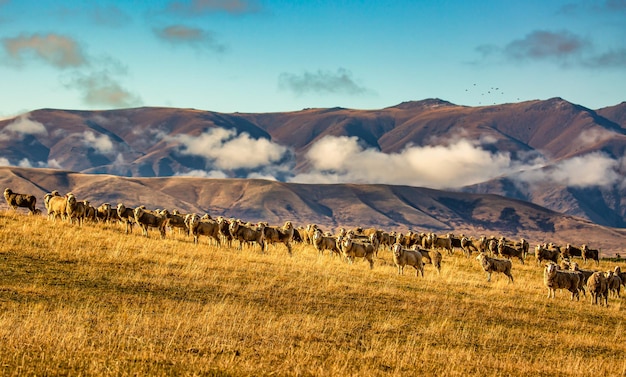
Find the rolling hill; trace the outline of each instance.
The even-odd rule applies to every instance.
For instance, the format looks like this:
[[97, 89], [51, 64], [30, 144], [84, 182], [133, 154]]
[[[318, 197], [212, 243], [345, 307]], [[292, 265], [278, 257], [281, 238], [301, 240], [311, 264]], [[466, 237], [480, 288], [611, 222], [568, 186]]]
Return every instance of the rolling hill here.
[[[404, 186], [349, 184], [318, 185], [288, 183], [256, 179], [219, 179], [184, 177], [165, 177], [137, 178], [108, 175], [75, 173], [51, 169], [1, 167], [0, 186], [10, 187], [17, 192], [27, 192], [36, 195], [40, 207], [45, 193], [56, 189], [63, 193], [71, 191], [81, 200], [88, 200], [96, 206], [104, 202], [115, 204], [122, 202], [128, 206], [145, 205], [149, 208], [177, 209], [183, 212], [208, 213], [212, 215], [238, 218], [253, 222], [264, 221], [277, 225], [289, 219], [299, 226], [315, 223], [327, 230], [334, 230], [339, 227], [374, 226], [390, 231], [405, 232], [410, 229], [414, 231], [476, 235], [502, 235], [512, 238], [524, 237], [533, 243], [550, 242], [579, 244], [586, 243], [600, 248], [605, 256], [623, 252], [626, 230], [601, 226], [580, 218], [561, 214], [530, 203], [490, 194], [472, 194]], [[3, 201], [1, 209], [7, 207]]]

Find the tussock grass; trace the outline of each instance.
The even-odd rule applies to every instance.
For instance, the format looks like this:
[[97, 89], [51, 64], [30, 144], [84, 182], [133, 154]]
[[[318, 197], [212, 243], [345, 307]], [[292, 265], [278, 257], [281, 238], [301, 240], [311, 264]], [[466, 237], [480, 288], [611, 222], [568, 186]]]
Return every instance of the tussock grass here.
[[[441, 276], [428, 264], [425, 278], [416, 278], [412, 269], [398, 276], [389, 251], [380, 252], [373, 271], [360, 259], [352, 266], [327, 254], [319, 257], [311, 246], [296, 245], [291, 258], [283, 245], [272, 246], [266, 254], [254, 249], [216, 248], [204, 237], [197, 246], [175, 231], [162, 241], [154, 230], [148, 240], [136, 233], [124, 236], [122, 226], [86, 224], [82, 227], [9, 212], [0, 212], [0, 373], [4, 375], [195, 375], [226, 376], [295, 375], [372, 376], [434, 375], [441, 376], [560, 375], [575, 376], [626, 374], [623, 299], [610, 299], [608, 308], [591, 305], [589, 299], [571, 303], [568, 292], [560, 292], [555, 299], [547, 299], [540, 269], [531, 256], [525, 265], [513, 261], [514, 284], [509, 284], [505, 276], [495, 273], [490, 284], [475, 259], [445, 255]], [[611, 269], [617, 262], [602, 261], [600, 269]]]

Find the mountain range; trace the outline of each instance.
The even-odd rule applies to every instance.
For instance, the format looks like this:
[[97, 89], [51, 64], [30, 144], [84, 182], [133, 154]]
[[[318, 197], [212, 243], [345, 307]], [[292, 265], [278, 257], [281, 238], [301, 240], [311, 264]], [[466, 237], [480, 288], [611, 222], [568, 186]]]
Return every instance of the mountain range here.
[[[243, 188], [241, 179], [255, 187], [271, 186], [267, 196], [279, 187], [298, 187], [297, 192], [309, 190], [307, 197], [316, 192], [347, 198], [382, 195], [378, 202], [399, 200], [398, 190], [420, 190], [419, 195], [430, 197], [423, 192], [443, 192], [472, 209], [473, 195], [494, 194], [530, 204], [606, 227], [621, 228], [626, 227], [626, 103], [595, 110], [557, 98], [479, 107], [460, 106], [438, 99], [407, 102], [383, 109], [363, 110], [339, 108], [314, 108], [291, 112], [267, 113], [225, 113], [179, 108], [140, 108], [98, 111], [42, 109], [0, 121], [0, 164], [40, 170], [52, 174], [73, 172], [118, 179], [140, 179], [156, 177], [192, 176], [208, 187], [219, 182], [229, 182]], [[402, 224], [445, 229], [460, 225], [438, 220], [429, 209], [418, 206], [430, 220], [394, 220], [393, 206], [382, 208], [368, 206], [389, 219], [386, 224]], [[328, 225], [342, 223], [336, 211], [323, 209], [318, 200], [308, 201], [310, 220], [325, 218]], [[232, 207], [232, 202], [198, 204], [194, 209], [190, 198], [178, 197], [190, 210], [205, 211]], [[355, 187], [371, 187], [368, 194], [355, 194]], [[354, 218], [371, 218], [370, 214], [357, 213]]]

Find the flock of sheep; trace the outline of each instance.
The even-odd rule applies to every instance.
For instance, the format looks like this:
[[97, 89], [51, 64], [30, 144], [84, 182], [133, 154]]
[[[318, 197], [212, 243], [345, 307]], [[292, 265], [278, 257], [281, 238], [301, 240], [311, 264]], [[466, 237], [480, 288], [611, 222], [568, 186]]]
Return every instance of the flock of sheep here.
[[[148, 210], [144, 206], [129, 208], [120, 202], [116, 208], [105, 202], [95, 209], [87, 200], [77, 200], [74, 194], [60, 195], [56, 190], [43, 196], [48, 219], [61, 218], [80, 225], [85, 221], [104, 222], [114, 221], [124, 223], [126, 233], [131, 233], [134, 225], [140, 226], [144, 236], [148, 237], [148, 228], [158, 229], [161, 237], [165, 237], [167, 228], [177, 228], [189, 235], [193, 235], [194, 243], [198, 243], [200, 235], [211, 238], [216, 245], [232, 247], [234, 241], [238, 241], [238, 247], [257, 245], [264, 252], [270, 244], [281, 243], [286, 246], [288, 253], [292, 254], [292, 241], [312, 245], [321, 256], [327, 250], [351, 263], [357, 258], [367, 260], [371, 269], [380, 249], [390, 249], [399, 274], [403, 274], [405, 266], [414, 267], [417, 276], [424, 275], [424, 266], [429, 263], [440, 273], [443, 251], [450, 255], [458, 248], [469, 258], [475, 251], [480, 265], [487, 274], [487, 281], [491, 280], [492, 273], [503, 273], [513, 284], [512, 259], [517, 258], [522, 264], [529, 253], [529, 243], [525, 240], [515, 241], [493, 237], [456, 237], [451, 234], [440, 236], [433, 233], [418, 233], [410, 231], [405, 234], [385, 231], [373, 228], [367, 229], [357, 228], [350, 230], [342, 228], [335, 234], [325, 232], [314, 224], [296, 228], [289, 220], [282, 226], [270, 226], [266, 223], [251, 224], [240, 220], [221, 217], [214, 219], [209, 215], [181, 214], [176, 211], [160, 210]], [[579, 292], [590, 292], [592, 304], [603, 303], [608, 306], [609, 292], [619, 299], [621, 286], [626, 284], [626, 272], [622, 273], [619, 265], [609, 272], [582, 269], [571, 259], [578, 256], [585, 262], [592, 259], [599, 265], [599, 251], [583, 245], [579, 248], [568, 244], [562, 247], [550, 243], [536, 246], [534, 251], [538, 265], [547, 262], [544, 269], [544, 283], [548, 290], [548, 298], [554, 298], [556, 289], [566, 289], [571, 292], [571, 300], [579, 299]], [[36, 199], [33, 195], [15, 193], [7, 187], [3, 194], [10, 208], [25, 207], [32, 214], [41, 213], [36, 207]]]

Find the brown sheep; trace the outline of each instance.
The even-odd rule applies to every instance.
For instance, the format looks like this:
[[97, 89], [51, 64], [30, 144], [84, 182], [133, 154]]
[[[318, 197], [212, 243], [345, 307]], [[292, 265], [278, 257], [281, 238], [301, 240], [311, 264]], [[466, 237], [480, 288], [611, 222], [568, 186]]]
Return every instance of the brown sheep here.
[[183, 231], [187, 236], [190, 234], [190, 230], [189, 225], [187, 221], [187, 215], [181, 213], [177, 210], [173, 210], [170, 216], [169, 222], [168, 224], [172, 229], [176, 228]]
[[255, 227], [250, 226], [243, 224], [238, 220], [230, 220], [229, 231], [233, 238], [239, 240], [239, 249], [242, 250], [243, 243], [256, 242], [260, 246], [261, 250], [264, 251], [264, 234], [263, 230], [264, 226], [262, 225]]
[[513, 246], [506, 244], [506, 240], [503, 238], [501, 238], [498, 243], [498, 254], [507, 258], [507, 259], [511, 259], [512, 257], [516, 257], [520, 260], [523, 265], [524, 263], [524, 251], [523, 246]]
[[4, 197], [6, 201], [8, 206], [15, 210], [19, 207], [26, 208], [29, 210], [29, 214], [35, 214], [36, 210], [36, 199], [34, 195], [28, 194], [24, 194], [14, 193], [10, 188], [5, 188], [4, 193]]
[[67, 193], [66, 212], [67, 216], [69, 219], [71, 225], [76, 221], [79, 226], [81, 226], [86, 212], [86, 209], [83, 201], [78, 201], [73, 193]]
[[232, 243], [233, 237], [230, 232], [229, 230], [230, 222], [229, 220], [221, 216], [217, 217], [217, 222], [220, 230], [220, 234], [222, 238], [226, 244], [228, 248], [232, 247]]
[[442, 255], [439, 251], [435, 250], [429, 250], [421, 248], [418, 244], [412, 246], [413, 250], [419, 251], [422, 255], [422, 259], [424, 262], [424, 264], [432, 264], [436, 269], [439, 275], [441, 271], [441, 267]]
[[548, 249], [546, 245], [540, 245], [538, 244], [535, 248], [535, 255], [538, 265], [541, 265], [545, 261], [551, 261], [558, 264], [559, 252], [557, 249]]
[[111, 203], [103, 203], [98, 207], [96, 209], [96, 218], [100, 221], [105, 222], [105, 223], [110, 221], [114, 218], [116, 217], [114, 212], [110, 204]]
[[493, 258], [488, 256], [483, 252], [478, 255], [476, 259], [480, 262], [480, 264], [484, 271], [488, 274], [487, 281], [490, 282], [492, 272], [497, 272], [502, 273], [507, 276], [510, 282], [513, 283], [514, 281], [513, 277], [511, 273], [512, 265], [511, 261], [507, 259], [501, 259]]
[[484, 248], [481, 242], [485, 239], [482, 236], [481, 239], [477, 239], [470, 237], [462, 236], [460, 242], [461, 248], [464, 252], [468, 258], [471, 257], [472, 252], [474, 251], [478, 253], [484, 252]]
[[575, 262], [571, 262], [570, 265], [570, 270], [575, 271], [581, 272], [583, 274], [584, 280], [584, 281], [585, 286], [589, 278], [595, 271], [591, 270], [584, 269], [580, 269], [577, 263]]
[[165, 210], [161, 211], [149, 211], [141, 207], [139, 207], [134, 210], [134, 217], [135, 221], [142, 229], [142, 234], [146, 237], [148, 237], [148, 228], [151, 227], [158, 229], [160, 233], [161, 238], [165, 238], [165, 229], [168, 223], [169, 219], [169, 212]]
[[553, 263], [547, 263], [544, 272], [544, 283], [548, 290], [548, 298], [554, 298], [557, 289], [568, 289], [571, 293], [571, 301], [575, 298], [579, 300], [580, 274], [570, 271], [564, 271], [559, 269], [559, 266]]
[[562, 258], [565, 259], [573, 257], [582, 257], [582, 252], [581, 248], [575, 247], [568, 243], [562, 251]]
[[431, 233], [431, 249], [440, 249], [447, 250], [449, 255], [452, 255], [453, 251], [452, 246], [452, 240], [450, 235], [449, 234], [444, 237], [440, 237], [433, 233]]
[[613, 293], [614, 297], [619, 298], [620, 298], [620, 291], [622, 283], [622, 279], [617, 274], [616, 275], [614, 270], [610, 270], [605, 273], [605, 275], [607, 282], [607, 286], [609, 294]]
[[370, 269], [373, 269], [374, 261], [373, 262], [374, 250], [374, 246], [368, 243], [358, 243], [353, 240], [350, 235], [349, 235], [341, 239], [340, 246], [341, 252], [350, 263], [353, 263], [355, 257], [363, 258], [369, 262]]
[[211, 219], [207, 219], [203, 220], [197, 215], [192, 215], [189, 224], [190, 230], [194, 237], [194, 243], [198, 245], [199, 236], [202, 235], [210, 237], [214, 239], [217, 245], [217, 246], [221, 246], [220, 234], [220, 230], [219, 225], [217, 221]]
[[599, 254], [600, 254], [599, 250], [595, 249], [589, 249], [587, 245], [585, 243], [581, 248], [581, 255], [584, 263], [586, 263], [587, 259], [591, 259], [596, 261], [596, 265], [599, 265]]
[[291, 221], [286, 221], [283, 227], [267, 226], [267, 224], [264, 228], [264, 239], [266, 251], [270, 244], [277, 243], [283, 243], [287, 248], [289, 255], [292, 255], [292, 251], [291, 242], [293, 238], [294, 228]]
[[626, 272], [621, 272], [621, 270], [620, 266], [615, 266], [614, 270], [614, 274], [620, 278], [623, 286], [626, 287]]
[[608, 306], [608, 288], [607, 281], [605, 277], [603, 272], [594, 272], [589, 278], [587, 282], [587, 286], [588, 290], [591, 294], [591, 304], [598, 304], [599, 298], [601, 304], [603, 300], [605, 306]]
[[117, 218], [125, 224], [125, 234], [132, 233], [132, 228], [135, 223], [134, 210], [136, 209], [127, 207], [122, 203], [118, 203], [116, 211]]
[[407, 265], [412, 266], [416, 271], [416, 276], [418, 276], [421, 271], [422, 277], [424, 277], [424, 268], [423, 257], [421, 252], [404, 248], [400, 243], [396, 243], [392, 246], [393, 260], [396, 265], [398, 269], [398, 274], [402, 276], [404, 268]]
[[323, 255], [325, 249], [337, 255], [340, 255], [340, 251], [337, 245], [337, 239], [333, 237], [329, 236], [325, 236], [320, 229], [316, 229], [316, 230], [313, 236], [313, 244], [315, 248], [318, 252], [318, 254]]

